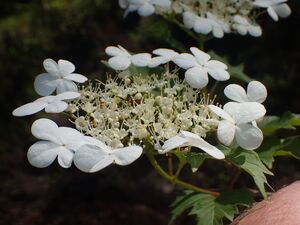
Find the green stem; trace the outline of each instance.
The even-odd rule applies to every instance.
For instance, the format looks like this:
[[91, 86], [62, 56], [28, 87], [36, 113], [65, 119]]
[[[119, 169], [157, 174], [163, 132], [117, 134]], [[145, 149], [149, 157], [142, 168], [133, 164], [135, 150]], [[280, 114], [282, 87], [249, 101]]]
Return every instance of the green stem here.
[[221, 194], [218, 192], [210, 191], [193, 185], [180, 180], [175, 176], [171, 176], [167, 173], [162, 168], [158, 163], [155, 158], [151, 153], [146, 152], [146, 156], [147, 156], [150, 162], [154, 168], [158, 173], [159, 174], [168, 181], [174, 184], [182, 187], [186, 189], [189, 189], [197, 192], [209, 194], [214, 196], [218, 196]]

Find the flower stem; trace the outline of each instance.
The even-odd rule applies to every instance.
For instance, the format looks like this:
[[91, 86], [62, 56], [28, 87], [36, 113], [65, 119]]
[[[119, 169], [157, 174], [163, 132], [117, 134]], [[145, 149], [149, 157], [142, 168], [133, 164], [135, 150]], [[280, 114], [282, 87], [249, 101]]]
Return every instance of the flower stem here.
[[147, 156], [150, 162], [158, 174], [159, 174], [168, 181], [183, 188], [192, 190], [196, 192], [204, 193], [209, 194], [214, 196], [218, 196], [221, 194], [218, 192], [216, 192], [204, 189], [193, 185], [180, 180], [175, 176], [171, 176], [166, 172], [164, 170], [159, 164], [155, 158], [151, 153], [147, 152], [146, 151], [146, 156]]

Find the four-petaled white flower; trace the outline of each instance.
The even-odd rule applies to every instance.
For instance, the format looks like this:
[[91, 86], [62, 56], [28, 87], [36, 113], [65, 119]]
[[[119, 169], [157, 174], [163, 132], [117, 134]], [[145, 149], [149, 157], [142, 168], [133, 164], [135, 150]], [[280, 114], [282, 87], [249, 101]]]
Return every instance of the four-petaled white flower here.
[[40, 111], [44, 109], [48, 113], [59, 113], [64, 111], [68, 108], [68, 104], [62, 100], [68, 100], [78, 98], [81, 94], [77, 92], [65, 92], [54, 96], [50, 96], [42, 97], [34, 101], [35, 102], [28, 103], [14, 110], [13, 113], [14, 116], [24, 116], [31, 115]]
[[227, 146], [231, 145], [235, 138], [238, 145], [245, 149], [249, 150], [253, 150], [257, 148], [261, 145], [263, 139], [263, 135], [262, 131], [251, 123], [256, 120], [261, 118], [265, 115], [266, 111], [263, 105], [259, 103], [255, 102], [244, 102], [242, 103], [230, 102], [226, 104], [223, 109], [222, 109], [214, 105], [209, 105], [210, 110], [219, 116], [223, 119], [219, 124], [217, 131], [217, 135], [220, 142]]
[[132, 55], [125, 49], [122, 46], [118, 45], [118, 47], [112, 46], [106, 47], [105, 51], [107, 55], [112, 56], [108, 61], [109, 66], [115, 70], [124, 70], [128, 69], [131, 64], [138, 67], [143, 67], [148, 66], [148, 65], [151, 61], [151, 55], [148, 53], [143, 53]]
[[124, 13], [124, 17], [125, 17], [130, 13], [136, 11], [137, 11], [140, 16], [148, 16], [152, 15], [155, 11], [155, 6], [161, 7], [162, 8], [167, 9], [170, 7], [171, 3], [171, 1], [169, 0], [119, 0], [119, 4], [121, 8], [126, 9]]
[[158, 55], [151, 59], [151, 61], [148, 66], [149, 67], [151, 68], [156, 67], [162, 64], [165, 64], [171, 61], [173, 61], [178, 54], [178, 53], [173, 50], [169, 49], [161, 48], [153, 51], [153, 54]]
[[47, 119], [39, 119], [33, 123], [31, 130], [32, 134], [37, 138], [43, 140], [37, 142], [30, 147], [27, 154], [28, 159], [31, 165], [40, 168], [44, 168], [48, 166], [53, 163], [56, 158], [58, 159], [58, 163], [64, 168], [68, 168], [71, 166], [74, 154], [77, 149], [83, 144], [87, 143], [84, 139], [84, 135], [78, 131], [74, 129], [67, 127], [58, 127], [56, 123], [51, 120]]
[[193, 55], [187, 53], [183, 53], [177, 56], [173, 61], [180, 67], [187, 70], [185, 73], [185, 80], [189, 83], [191, 87], [196, 88], [204, 88], [208, 83], [208, 74], [214, 78], [215, 80], [222, 81], [228, 80], [231, 77], [227, 71], [227, 66], [223, 63], [219, 61], [215, 60], [210, 60], [210, 55], [202, 51], [195, 47], [190, 48]]
[[73, 81], [80, 83], [84, 83], [87, 79], [86, 77], [80, 74], [74, 73], [75, 67], [71, 62], [64, 60], [59, 60], [57, 64], [53, 59], [46, 59], [43, 63], [45, 69], [48, 73], [43, 73], [37, 76], [34, 83], [34, 86], [37, 93], [42, 96], [46, 96], [52, 94], [56, 90], [57, 94], [69, 91], [74, 92], [78, 91], [77, 85]]
[[230, 28], [228, 24], [222, 20], [218, 18], [213, 14], [208, 12], [207, 15], [207, 20], [209, 25], [210, 23], [210, 27], [208, 26], [206, 26], [210, 29], [206, 30], [209, 32], [207, 33], [212, 32], [213, 36], [217, 38], [222, 38], [224, 35], [224, 33], [228, 33], [230, 32]]
[[121, 166], [129, 165], [140, 157], [143, 151], [143, 149], [139, 146], [131, 146], [123, 148], [113, 149], [98, 140], [93, 138], [89, 138], [89, 144], [82, 145], [76, 152], [74, 158], [74, 163], [76, 167], [82, 171], [91, 173], [96, 172], [114, 163]]
[[213, 146], [196, 134], [189, 132], [185, 131], [181, 131], [179, 134], [167, 140], [161, 148], [162, 149], [158, 149], [158, 153], [162, 154], [166, 153], [173, 149], [177, 149], [176, 148], [189, 146], [196, 147], [202, 150], [213, 157], [217, 159], [224, 159], [225, 157], [224, 153], [214, 146]]
[[238, 33], [242, 35], [246, 35], [248, 33], [253, 36], [256, 37], [258, 37], [262, 35], [262, 30], [260, 26], [258, 25], [251, 24], [247, 19], [239, 15], [235, 15], [233, 19], [234, 21], [233, 27]]
[[252, 81], [248, 84], [247, 89], [247, 93], [244, 88], [239, 85], [235, 84], [231, 84], [227, 86], [224, 90], [225, 95], [230, 99], [234, 101], [242, 103], [243, 102], [255, 102], [262, 103], [266, 100], [267, 96], [267, 90], [266, 88], [261, 82], [257, 81]]
[[279, 17], [285, 18], [289, 16], [291, 14], [291, 10], [290, 7], [284, 2], [287, 2], [287, 0], [256, 0], [252, 3], [258, 7], [267, 8], [267, 11], [270, 16], [274, 21], [278, 21]]

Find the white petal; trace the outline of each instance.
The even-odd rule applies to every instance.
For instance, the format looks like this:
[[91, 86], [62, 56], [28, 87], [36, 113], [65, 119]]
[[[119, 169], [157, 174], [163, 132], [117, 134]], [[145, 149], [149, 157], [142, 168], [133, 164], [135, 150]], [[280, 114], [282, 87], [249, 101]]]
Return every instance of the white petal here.
[[191, 47], [190, 50], [193, 54], [200, 65], [205, 65], [208, 61], [210, 59], [210, 55], [206, 53], [195, 47]]
[[242, 35], [246, 35], [248, 31], [248, 26], [241, 25], [237, 24], [234, 25], [234, 29], [236, 29], [239, 34]]
[[143, 4], [141, 7], [138, 8], [138, 13], [139, 15], [144, 17], [152, 15], [155, 11], [155, 9], [153, 5], [148, 3]]
[[211, 76], [216, 80], [221, 81], [225, 81], [229, 79], [230, 77], [229, 73], [226, 70], [217, 68], [206, 68], [208, 73], [209, 73], [210, 77]]
[[106, 48], [105, 51], [107, 55], [112, 56], [130, 56], [130, 54], [123, 48], [112, 46], [110, 46]]
[[130, 4], [125, 11], [123, 16], [124, 18], [127, 17], [128, 14], [137, 10], [138, 10], [139, 6], [137, 5], [132, 5]]
[[153, 57], [148, 65], [148, 67], [153, 68], [158, 66], [162, 64], [168, 63], [169, 61], [169, 60], [161, 56], [157, 56], [159, 57]]
[[75, 71], [75, 67], [74, 64], [73, 64], [70, 62], [66, 60], [59, 60], [58, 63], [60, 74], [64, 77], [65, 75], [73, 73]]
[[235, 15], [233, 19], [234, 19], [234, 22], [240, 25], [245, 25], [242, 27], [247, 27], [245, 26], [249, 25], [249, 23], [247, 19], [246, 18], [239, 15]]
[[95, 138], [88, 136], [84, 136], [84, 140], [85, 144], [94, 145], [100, 148], [108, 153], [111, 152], [111, 148], [101, 141]]
[[52, 94], [55, 90], [57, 86], [57, 77], [56, 77], [52, 75], [47, 73], [44, 73], [37, 76], [34, 82], [34, 86], [35, 90], [38, 94], [42, 96], [46, 96]]
[[227, 112], [220, 108], [214, 105], [210, 105], [208, 106], [210, 110], [220, 117], [233, 123], [234, 123], [234, 120], [233, 119]]
[[219, 38], [223, 38], [224, 36], [224, 32], [222, 28], [223, 27], [217, 26], [219, 27], [213, 27], [213, 28], [212, 32], [214, 37]]
[[74, 99], [80, 97], [80, 93], [76, 92], [65, 92], [60, 94], [59, 94], [55, 96], [55, 100], [67, 100]]
[[73, 73], [65, 76], [64, 75], [64, 79], [71, 80], [79, 83], [83, 83], [87, 81], [88, 79], [84, 76], [80, 74]]
[[49, 59], [45, 59], [43, 63], [43, 65], [46, 71], [52, 75], [53, 76], [57, 78], [59, 78], [59, 68], [57, 63], [53, 60], [48, 58]]
[[230, 102], [226, 104], [225, 103], [224, 110], [232, 116], [236, 124], [247, 123], [251, 122], [263, 117], [265, 115], [266, 111], [265, 107], [261, 104], [256, 102], [246, 102], [242, 103]]
[[46, 106], [45, 111], [48, 113], [59, 113], [64, 111], [68, 108], [68, 104], [66, 102], [60, 101], [59, 100], [57, 101], [52, 102]]
[[27, 157], [30, 164], [38, 168], [44, 168], [52, 164], [56, 157], [61, 147], [58, 145], [48, 141], [39, 141], [32, 145], [29, 149], [27, 153]]
[[256, 0], [253, 2], [254, 5], [264, 8], [270, 7], [268, 6], [272, 5], [272, 2], [269, 0]]
[[68, 168], [71, 167], [73, 159], [74, 153], [63, 147], [59, 149], [58, 154], [58, 162], [60, 166], [64, 168]]
[[182, 131], [181, 134], [184, 138], [188, 140], [188, 144], [191, 146], [199, 148], [204, 151], [208, 154], [215, 158], [220, 159], [224, 159], [225, 157], [225, 156], [222, 151], [221, 151], [207, 142], [199, 136], [193, 133], [185, 131]]
[[211, 32], [212, 31], [212, 27], [208, 20], [204, 18], [200, 17], [199, 16], [196, 20], [195, 24], [193, 28], [194, 28], [195, 32], [202, 34], [207, 34]]
[[255, 102], [262, 103], [266, 100], [267, 96], [267, 90], [265, 86], [260, 82], [256, 81], [251, 81], [248, 85], [247, 89], [247, 93], [249, 101]]
[[82, 145], [76, 152], [73, 160], [76, 167], [82, 171], [84, 172], [88, 172], [93, 173], [91, 172], [96, 172], [108, 166], [113, 163], [113, 157], [109, 155], [108, 154], [107, 152], [100, 148], [94, 145]]
[[131, 65], [131, 61], [130, 61], [129, 57], [121, 56], [118, 56], [110, 58], [108, 62], [109, 66], [115, 70], [125, 70]]
[[132, 64], [138, 67], [143, 67], [148, 66], [148, 65], [151, 61], [151, 55], [148, 53], [139, 53], [141, 54], [136, 54], [131, 57], [131, 60]]
[[283, 4], [277, 5], [273, 6], [273, 7], [275, 11], [279, 17], [285, 18], [289, 16], [290, 16], [291, 12], [291, 10], [289, 6], [285, 3]]
[[193, 55], [186, 53], [182, 53], [175, 57], [175, 59], [173, 60], [175, 64], [176, 64], [180, 67], [184, 69], [187, 69], [197, 66], [198, 64], [195, 57]]
[[240, 146], [245, 149], [249, 150], [253, 150], [258, 148], [261, 144], [263, 140], [263, 135], [262, 131], [258, 128], [250, 124], [241, 124], [237, 127], [236, 134], [236, 140], [239, 145]]
[[166, 57], [167, 58], [171, 58], [179, 54], [175, 51], [171, 49], [164, 48], [160, 48], [158, 49], [153, 50], [153, 54]]
[[59, 127], [57, 133], [58, 136], [65, 147], [70, 150], [75, 151], [82, 145], [85, 144], [84, 139], [84, 135], [77, 130], [69, 127]]
[[136, 160], [140, 157], [143, 151], [143, 150], [141, 147], [137, 146], [129, 146], [131, 147], [120, 148], [122, 149], [117, 149], [113, 150], [111, 154], [114, 156], [114, 162], [118, 165], [124, 166], [130, 164]]
[[242, 86], [235, 84], [231, 84], [227, 86], [226, 87], [224, 90], [224, 94], [230, 99], [237, 102], [248, 102], [248, 98], [246, 92]]
[[34, 136], [39, 139], [44, 140], [51, 141], [57, 144], [61, 144], [61, 142], [58, 136], [58, 127], [56, 123], [51, 120], [47, 119], [38, 119], [32, 124], [31, 131], [33, 135]]
[[164, 154], [176, 148], [187, 146], [188, 146], [188, 143], [186, 139], [177, 135], [173, 137], [164, 142], [163, 147], [162, 145], [162, 150], [158, 150], [159, 154]]
[[31, 115], [40, 111], [45, 108], [48, 104], [48, 103], [41, 101], [36, 101], [24, 105], [14, 110], [12, 114], [15, 116], [24, 116]]
[[227, 146], [231, 145], [231, 144], [233, 141], [235, 136], [235, 132], [236, 128], [235, 125], [227, 120], [224, 120], [220, 122], [218, 126], [217, 133], [218, 138], [221, 143]]
[[208, 61], [205, 65], [205, 67], [210, 68], [211, 68], [224, 69], [222, 70], [228, 69], [227, 65], [219, 61], [215, 60], [212, 60]]
[[183, 23], [188, 29], [192, 29], [194, 27], [197, 16], [194, 13], [186, 11], [186, 12], [183, 13]]
[[277, 14], [272, 6], [271, 6], [267, 8], [267, 11], [269, 15], [274, 21], [278, 21], [278, 19], [279, 19]]
[[189, 84], [191, 87], [196, 88], [202, 89], [203, 88], [207, 86], [208, 82], [208, 78], [207, 71], [204, 69], [200, 67], [195, 67], [186, 71], [185, 75], [185, 79]]
[[64, 79], [60, 79], [57, 85], [57, 94], [63, 93], [66, 92], [78, 92], [78, 89], [76, 84], [72, 81]]
[[262, 30], [260, 26], [258, 25], [252, 25], [248, 27], [249, 34], [255, 37], [258, 37], [262, 35]]

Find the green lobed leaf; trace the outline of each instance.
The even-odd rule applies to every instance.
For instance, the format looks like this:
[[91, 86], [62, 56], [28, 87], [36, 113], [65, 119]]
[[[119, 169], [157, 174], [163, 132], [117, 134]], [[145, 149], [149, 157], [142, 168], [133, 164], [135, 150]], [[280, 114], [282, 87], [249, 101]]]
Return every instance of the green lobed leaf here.
[[233, 221], [234, 217], [239, 211], [238, 206], [248, 206], [253, 202], [253, 198], [250, 193], [244, 190], [237, 190], [233, 191], [226, 191], [222, 192], [220, 196], [216, 197], [208, 194], [198, 193], [191, 191], [186, 191], [183, 195], [178, 197], [171, 206], [172, 208], [172, 218], [171, 222], [177, 217], [185, 211], [189, 210], [188, 215], [192, 215], [196, 216], [197, 221], [197, 225], [223, 225], [224, 220]]
[[265, 174], [272, 175], [274, 174], [270, 171], [268, 169], [263, 163], [256, 152], [244, 150], [240, 148], [236, 149], [238, 150], [232, 150], [231, 154], [226, 157], [237, 166], [242, 169], [246, 172], [251, 175], [255, 182], [259, 190], [265, 199], [267, 196], [265, 187], [266, 183], [268, 186], [268, 183]]

